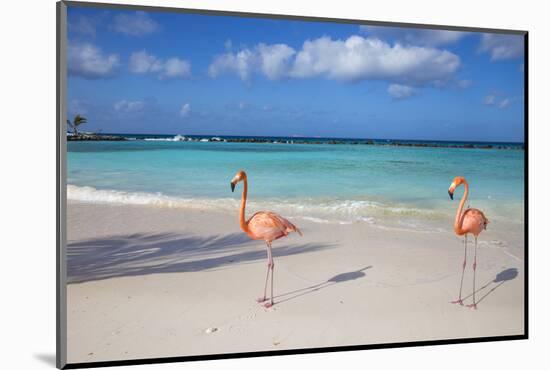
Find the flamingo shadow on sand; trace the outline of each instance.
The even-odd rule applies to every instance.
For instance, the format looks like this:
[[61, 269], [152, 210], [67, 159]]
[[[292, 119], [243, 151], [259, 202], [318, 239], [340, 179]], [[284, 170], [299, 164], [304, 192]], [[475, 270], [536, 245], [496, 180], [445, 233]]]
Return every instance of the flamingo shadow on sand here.
[[289, 301], [300, 297], [320, 290], [334, 285], [340, 283], [359, 279], [365, 277], [366, 275], [363, 271], [371, 268], [374, 266], [367, 266], [355, 271], [338, 274], [320, 283], [316, 284], [289, 292], [281, 294], [274, 297], [277, 298], [277, 303], [281, 303]]
[[[488, 296], [491, 294], [502, 285], [506, 282], [512, 280], [516, 278], [518, 274], [518, 268], [509, 268], [504, 270], [497, 274], [495, 278], [489, 281], [485, 284], [475, 291], [475, 294], [490, 288], [482, 297], [477, 300], [477, 305], [481, 302]], [[467, 299], [473, 296], [473, 293], [463, 298], [463, 299]]]

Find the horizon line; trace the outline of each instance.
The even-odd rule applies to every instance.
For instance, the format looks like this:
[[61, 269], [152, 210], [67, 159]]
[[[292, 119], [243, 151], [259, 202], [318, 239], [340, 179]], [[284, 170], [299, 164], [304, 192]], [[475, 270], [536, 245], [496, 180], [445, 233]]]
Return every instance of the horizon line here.
[[444, 142], [451, 143], [455, 142], [474, 143], [492, 143], [515, 144], [525, 144], [525, 140], [519, 141], [479, 140], [439, 139], [423, 139], [401, 138], [386, 138], [364, 137], [354, 137], [332, 136], [317, 136], [295, 135], [284, 136], [278, 135], [257, 135], [213, 134], [191, 134], [189, 133], [185, 134], [179, 133], [175, 134], [171, 133], [133, 133], [125, 132], [127, 133], [101, 132], [95, 132], [92, 134], [101, 135], [112, 135], [119, 136], [128, 135], [175, 136], [179, 135], [182, 136], [217, 137], [234, 137], [257, 138], [270, 138], [303, 139], [328, 139], [351, 140], [373, 140], [384, 141], [388, 140], [399, 141], [411, 141]]

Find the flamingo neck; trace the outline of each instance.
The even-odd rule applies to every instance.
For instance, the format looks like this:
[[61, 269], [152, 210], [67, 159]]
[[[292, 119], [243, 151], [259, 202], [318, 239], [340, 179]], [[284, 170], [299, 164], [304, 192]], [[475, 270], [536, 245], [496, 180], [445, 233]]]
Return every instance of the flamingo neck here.
[[464, 179], [464, 186], [465, 190], [457, 210], [456, 214], [454, 227], [455, 233], [459, 234], [463, 234], [462, 226], [463, 216], [463, 208], [466, 200], [468, 196], [469, 188], [468, 182]]
[[245, 220], [245, 212], [247, 196], [247, 180], [245, 176], [243, 183], [244, 182], [240, 209], [239, 214], [239, 223], [242, 230], [246, 233], [248, 232], [248, 226]]

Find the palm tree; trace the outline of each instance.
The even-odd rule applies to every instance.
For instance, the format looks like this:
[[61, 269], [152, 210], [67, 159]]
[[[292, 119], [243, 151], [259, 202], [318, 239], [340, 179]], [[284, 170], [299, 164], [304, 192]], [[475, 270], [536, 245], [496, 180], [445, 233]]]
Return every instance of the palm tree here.
[[67, 124], [73, 129], [73, 133], [76, 135], [78, 135], [77, 127], [87, 122], [87, 119], [84, 117], [78, 114], [73, 118], [72, 124], [70, 120], [67, 120]]

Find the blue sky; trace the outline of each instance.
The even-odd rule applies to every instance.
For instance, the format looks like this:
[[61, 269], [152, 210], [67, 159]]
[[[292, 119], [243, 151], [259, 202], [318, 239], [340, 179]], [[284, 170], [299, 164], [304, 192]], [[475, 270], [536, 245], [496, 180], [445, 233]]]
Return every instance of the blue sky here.
[[523, 141], [523, 62], [523, 36], [366, 26], [344, 24], [153, 12], [122, 11], [68, 7], [68, 117], [79, 113], [89, 118], [84, 130], [118, 133], [147, 133], [229, 135], [304, 136], [452, 140], [491, 141]]

